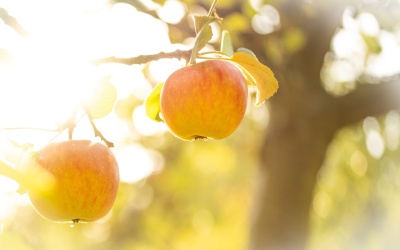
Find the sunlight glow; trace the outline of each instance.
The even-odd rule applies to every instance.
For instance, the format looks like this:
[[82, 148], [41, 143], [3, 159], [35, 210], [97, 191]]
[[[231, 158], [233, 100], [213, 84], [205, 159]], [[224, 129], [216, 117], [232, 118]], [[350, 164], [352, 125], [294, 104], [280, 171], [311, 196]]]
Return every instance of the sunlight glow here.
[[263, 4], [263, 1], [261, 0], [249, 0], [249, 3], [254, 10], [259, 11], [259, 10]]
[[19, 186], [19, 184], [13, 180], [10, 179], [6, 177], [0, 175], [0, 190], [4, 191], [5, 192], [16, 192], [18, 190]]
[[167, 0], [161, 8], [157, 9], [157, 12], [160, 18], [164, 21], [172, 24], [176, 24], [180, 22], [185, 15], [186, 13], [186, 6], [181, 2], [177, 0]]
[[360, 34], [347, 30], [340, 30], [335, 35], [332, 41], [333, 50], [335, 51], [336, 55], [340, 58], [345, 58], [357, 56], [356, 57], [357, 60], [363, 59], [366, 53], [366, 47], [364, 42]]
[[[174, 49], [171, 45], [168, 34], [168, 27], [164, 22], [138, 11], [131, 5], [123, 3], [111, 4], [106, 0], [62, 1], [41, 0], [37, 1], [22, 0], [18, 1], [2, 1], [1, 5], [14, 17], [26, 31], [26, 36], [20, 35], [0, 20], [0, 48], [5, 50], [11, 55], [9, 60], [0, 59], [0, 142], [12, 141], [21, 144], [31, 143], [37, 147], [47, 143], [56, 136], [60, 127], [92, 92], [97, 82], [105, 77], [110, 76], [110, 82], [115, 85], [120, 99], [132, 96], [143, 101], [151, 91], [151, 85], [142, 72], [145, 65], [128, 66], [117, 64], [94, 65], [92, 61], [99, 58], [111, 56], [122, 57], [131, 57], [148, 54], [153, 54]], [[116, 145], [113, 150], [121, 167], [121, 181], [135, 182], [162, 168], [164, 158], [157, 152], [149, 151], [137, 145], [124, 147]], [[127, 139], [133, 139], [131, 124], [118, 118], [112, 113], [106, 117], [96, 120], [96, 125], [106, 138], [118, 145]], [[16, 189], [15, 182], [0, 179], [0, 217], [9, 216], [11, 210], [2, 200], [11, 200], [5, 192]], [[73, 139], [95, 139], [89, 121], [85, 118], [78, 123], [73, 135]], [[159, 67], [155, 66], [151, 73], [154, 77], [163, 81], [169, 72], [182, 66], [182, 62], [168, 62]], [[141, 111], [141, 118], [135, 119], [136, 127], [148, 127]], [[0, 148], [1, 157], [8, 154], [9, 149]], [[65, 131], [57, 140], [68, 139]], [[18, 157], [13, 157], [14, 163], [18, 161]], [[151, 125], [160, 125], [151, 121]]]
[[328, 215], [332, 207], [332, 202], [331, 197], [327, 193], [323, 191], [320, 191], [316, 193], [313, 200], [313, 209], [314, 211], [319, 217], [324, 218]]
[[161, 154], [153, 150], [146, 149], [139, 145], [131, 144], [120, 148], [116, 148], [115, 153], [119, 166], [120, 170], [120, 177], [122, 182], [133, 183], [137, 182], [147, 177], [156, 171], [159, 171], [163, 168], [164, 162], [163, 158]]
[[382, 52], [378, 54], [369, 56], [366, 71], [376, 77], [388, 77], [400, 73], [400, 65], [399, 61], [400, 55], [400, 44], [398, 39], [395, 34], [386, 31], [382, 31], [378, 38], [382, 48]]
[[163, 82], [168, 78], [171, 73], [180, 68], [184, 66], [184, 62], [173, 59], [163, 59], [165, 60], [161, 60], [155, 61], [150, 63], [149, 70], [149, 71], [155, 82], [160, 83], [158, 82]]
[[133, 123], [137, 131], [143, 136], [153, 136], [158, 134], [159, 135], [164, 132], [168, 130], [165, 124], [160, 122], [155, 122], [149, 118], [146, 114], [145, 108], [142, 104], [141, 106], [139, 106], [134, 109], [132, 119], [133, 119]]
[[204, 209], [197, 211], [194, 215], [192, 219], [192, 226], [195, 231], [199, 234], [203, 235], [207, 235], [212, 232], [212, 230], [214, 226], [214, 220], [213, 216], [211, 212], [205, 209]]
[[[17, 128], [22, 127], [55, 129], [69, 117], [74, 109], [89, 95], [94, 85], [104, 73], [103, 69], [91, 64], [93, 59], [111, 55], [128, 57], [142, 54], [159, 52], [170, 46], [167, 27], [164, 23], [138, 11], [130, 5], [124, 4], [107, 5], [105, 0], [92, 1], [42, 1], [34, 2], [26, 1], [15, 3], [7, 2], [7, 7], [18, 20], [28, 33], [28, 37], [19, 37], [10, 27], [0, 23], [0, 36], [5, 37], [0, 44], [9, 50], [12, 56], [11, 63], [0, 63], [0, 108], [0, 128]], [[151, 88], [141, 72], [142, 67], [131, 67], [125, 66], [126, 71], [121, 71], [112, 79], [119, 92], [119, 97], [123, 98], [134, 92], [136, 96], [142, 99], [150, 92]], [[40, 138], [30, 136], [25, 140], [33, 143]], [[49, 140], [52, 136], [46, 136], [44, 140]], [[169, 67], [164, 66], [164, 70]]]
[[263, 5], [263, 6], [259, 8], [258, 13], [253, 17], [252, 22], [252, 26], [254, 30], [255, 31], [260, 34], [267, 34], [271, 33], [280, 26], [280, 16], [278, 11], [271, 5]]
[[369, 153], [373, 158], [378, 159], [383, 155], [385, 149], [385, 145], [382, 136], [380, 132], [380, 126], [376, 118], [371, 117], [367, 117], [363, 122], [363, 126], [364, 132], [366, 135], [366, 146]]
[[385, 120], [384, 136], [386, 144], [386, 145], [390, 150], [394, 150], [398, 148], [400, 136], [400, 116], [398, 112], [392, 111], [386, 115]]
[[120, 57], [129, 57], [147, 54], [154, 54], [159, 52], [170, 46], [170, 43], [168, 35], [168, 28], [166, 24], [161, 21], [154, 18], [149, 15], [139, 12], [129, 4], [119, 3], [112, 6], [111, 17], [109, 26], [109, 30], [107, 30], [108, 38], [113, 51], [113, 55]]
[[16, 212], [17, 208], [18, 205], [25, 206], [26, 204], [25, 197], [18, 194], [15, 192], [18, 190], [19, 186], [16, 182], [0, 175], [0, 224], [8, 218], [15, 215], [17, 211]]
[[332, 40], [332, 47], [336, 56], [340, 59], [348, 60], [353, 66], [356, 73], [365, 70], [366, 75], [378, 78], [390, 77], [400, 72], [400, 65], [397, 60], [400, 56], [400, 46], [396, 34], [385, 30], [381, 30], [380, 26], [375, 16], [370, 13], [364, 12], [356, 15], [352, 9], [348, 9], [344, 12], [343, 19], [343, 29], [339, 30]]
[[0, 205], [1, 203], [0, 210], [0, 222], [5, 219], [11, 216], [15, 213], [15, 205], [12, 200], [13, 200], [10, 193], [10, 195], [5, 193], [0, 192]]
[[368, 161], [364, 154], [361, 152], [357, 150], [352, 154], [350, 161], [350, 164], [351, 168], [354, 172], [356, 174], [361, 177], [365, 175], [367, 171], [368, 167]]
[[[74, 20], [64, 14], [57, 15], [56, 10], [61, 10], [55, 7], [52, 11], [45, 10], [42, 5], [36, 3], [31, 6], [29, 4], [21, 9], [19, 4], [11, 5], [9, 9], [14, 10], [16, 17], [28, 32], [28, 37], [15, 37], [14, 45], [8, 48], [12, 56], [12, 61], [7, 64], [0, 64], [0, 70], [6, 74], [1, 74], [0, 79], [1, 84], [0, 89], [0, 106], [1, 128], [7, 127], [11, 128], [18, 127], [50, 128], [54, 129], [68, 117], [72, 111], [87, 95], [90, 88], [96, 81], [96, 70], [89, 62], [91, 52], [85, 48], [87, 38], [83, 42], [75, 37], [82, 37], [86, 31], [80, 24], [83, 19], [83, 13], [78, 13]], [[74, 9], [71, 4], [70, 8]], [[68, 7], [63, 5], [60, 7]]]
[[321, 72], [321, 78], [323, 79], [323, 83], [326, 90], [330, 93], [336, 95], [344, 95], [355, 89], [356, 86], [355, 81], [358, 77], [359, 73], [352, 63], [346, 60], [338, 60], [333, 62], [330, 64], [325, 66]]
[[381, 31], [380, 30], [379, 24], [374, 15], [364, 12], [365, 13], [361, 13], [357, 18], [359, 22], [361, 32], [366, 35], [372, 36], [379, 35], [377, 34]]
[[115, 70], [111, 77], [110, 81], [116, 86], [118, 95], [118, 99], [123, 99], [127, 98], [131, 95], [133, 95], [137, 98], [141, 100], [145, 100], [149, 94], [151, 92], [152, 88], [149, 82], [145, 77], [142, 72], [142, 66], [134, 65], [130, 66], [124, 65], [120, 65], [117, 70]]
[[371, 131], [367, 133], [366, 144], [368, 151], [371, 155], [373, 157], [377, 159], [378, 159], [383, 155], [385, 148], [383, 139], [379, 132], [375, 131]]
[[130, 205], [132, 207], [139, 210], [143, 210], [147, 208], [152, 202], [154, 197], [154, 190], [152, 186], [148, 184], [144, 183], [139, 187], [139, 188], [138, 192], [135, 192], [135, 196]]
[[[87, 227], [83, 230], [84, 235], [91, 240], [100, 243], [104, 242], [110, 238], [111, 232], [110, 224], [105, 222], [107, 222], [111, 219], [112, 211], [111, 211], [104, 217]], [[75, 224], [71, 224], [72, 226]]]

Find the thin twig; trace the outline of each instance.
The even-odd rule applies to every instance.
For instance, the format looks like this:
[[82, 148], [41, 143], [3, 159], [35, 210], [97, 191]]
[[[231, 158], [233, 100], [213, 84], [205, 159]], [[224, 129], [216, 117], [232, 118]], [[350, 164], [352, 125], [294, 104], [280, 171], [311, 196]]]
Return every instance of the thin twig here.
[[103, 58], [96, 60], [95, 61], [96, 64], [109, 63], [118, 63], [130, 65], [137, 64], [144, 64], [152, 61], [156, 61], [160, 59], [179, 59], [179, 60], [183, 59], [189, 62], [191, 54], [191, 50], [175, 50], [177, 51], [169, 52], [161, 52], [157, 54], [149, 55], [141, 55], [136, 57], [126, 58], [111, 57]]
[[89, 111], [87, 110], [86, 109], [86, 114], [91, 125], [93, 129], [94, 133], [96, 137], [98, 136], [109, 148], [114, 147], [114, 146], [113, 142], [108, 141], [98, 129], [95, 124], [93, 119]]

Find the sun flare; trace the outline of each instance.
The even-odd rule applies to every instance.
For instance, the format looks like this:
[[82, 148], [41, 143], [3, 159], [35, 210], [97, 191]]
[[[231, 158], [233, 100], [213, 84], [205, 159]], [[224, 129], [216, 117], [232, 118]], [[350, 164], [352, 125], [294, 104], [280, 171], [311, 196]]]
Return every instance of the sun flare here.
[[[120, 56], [136, 56], [142, 53], [155, 53], [164, 49], [170, 45], [166, 25], [158, 21], [152, 22], [149, 16], [142, 14], [127, 4], [107, 5], [106, 1], [96, 1], [97, 5], [87, 4], [87, 8], [83, 3], [76, 1], [53, 8], [43, 8], [49, 4], [53, 7], [52, 2], [45, 1], [29, 5], [29, 10], [21, 7], [21, 3], [17, 4], [9, 2], [7, 7], [25, 29], [26, 35], [20, 35], [4, 23], [0, 23], [0, 36], [8, 38], [0, 43], [9, 50], [10, 58], [7, 62], [0, 61], [0, 106], [0, 128], [27, 128], [56, 129], [65, 122], [75, 109], [90, 96], [95, 84], [105, 77], [104, 72], [113, 74], [121, 69], [115, 68], [107, 71], [92, 63], [94, 59], [113, 55]], [[149, 24], [154, 33], [145, 31], [142, 25], [135, 25], [144, 22]], [[157, 45], [148, 46], [150, 41], [156, 41]], [[136, 36], [140, 33], [140, 39]]]
[[[46, 14], [51, 16], [52, 23], [43, 23], [32, 15], [23, 16], [21, 24], [30, 23], [26, 27], [27, 36], [19, 36], [10, 29], [3, 29], [5, 32], [4, 37], [8, 37], [10, 59], [6, 62], [0, 62], [0, 70], [5, 73], [0, 74], [0, 101], [1, 107], [0, 111], [1, 121], [0, 127], [7, 128], [31, 127], [36, 128], [56, 128], [57, 124], [65, 120], [86, 96], [98, 77], [95, 66], [90, 64], [90, 60], [93, 55], [87, 48], [86, 43], [78, 43], [79, 33], [83, 32], [82, 28], [78, 27], [78, 23], [71, 22], [62, 16], [44, 12], [41, 19], [46, 19]], [[31, 13], [43, 13], [35, 11], [31, 9]], [[40, 11], [40, 4], [36, 8]], [[68, 22], [69, 27], [65, 28]]]

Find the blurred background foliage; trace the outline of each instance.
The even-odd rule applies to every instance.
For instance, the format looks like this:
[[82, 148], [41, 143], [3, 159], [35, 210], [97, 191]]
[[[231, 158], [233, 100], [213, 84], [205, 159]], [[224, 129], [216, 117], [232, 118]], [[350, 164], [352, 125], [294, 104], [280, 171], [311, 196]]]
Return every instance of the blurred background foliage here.
[[326, 161], [318, 177], [318, 182], [311, 210], [312, 230], [311, 249], [395, 249], [399, 244], [398, 233], [400, 229], [398, 224], [400, 203], [398, 198], [400, 190], [399, 155], [399, 138], [398, 133], [400, 126], [400, 116], [398, 112], [392, 111], [386, 115], [376, 118], [369, 117], [357, 124], [345, 128], [338, 132], [327, 153]]
[[[98, 127], [116, 146], [114, 150], [121, 168], [121, 184], [118, 196], [112, 211], [106, 218], [91, 224], [57, 224], [43, 219], [32, 209], [26, 196], [15, 193], [18, 185], [0, 175], [0, 249], [38, 250], [57, 249], [133, 249], [137, 250], [168, 249], [245, 249], [248, 243], [250, 223], [254, 204], [254, 192], [259, 164], [261, 139], [268, 124], [268, 104], [256, 108], [249, 104], [245, 119], [237, 131], [227, 139], [220, 141], [183, 142], [173, 137], [163, 125], [154, 123], [145, 117], [142, 104], [150, 89], [184, 63], [174, 60], [162, 60], [139, 66], [113, 65], [100, 66], [95, 69], [112, 75], [111, 82], [116, 85], [119, 97], [112, 114], [97, 121]], [[369, 117], [338, 132], [331, 144], [321, 171], [310, 212], [311, 222], [310, 249], [391, 249], [399, 245], [400, 194], [400, 113], [393, 111], [378, 118]], [[67, 50], [56, 57], [66, 56], [74, 64], [80, 51], [68, 50], [68, 42], [78, 43], [77, 48], [96, 47], [89, 57], [117, 55], [127, 57], [180, 48], [189, 48], [193, 43], [192, 14], [205, 14], [212, 1], [208, 0], [100, 1], [72, 1], [69, 15], [78, 14], [77, 25], [85, 14], [106, 13], [102, 25], [82, 23], [88, 28], [81, 33], [70, 32], [59, 40], [47, 37], [45, 46], [59, 42], [54, 51]], [[399, 13], [399, 1], [358, 1], [366, 6], [360, 13], [351, 8], [346, 10], [322, 69], [321, 75], [325, 89], [333, 95], [341, 96], [353, 91], [361, 79], [379, 79], [389, 77], [400, 72], [399, 57], [381, 61], [380, 55], [399, 55], [400, 33], [399, 18], [392, 13]], [[278, 7], [291, 1], [266, 1], [218, 0], [217, 13], [224, 18], [223, 24], [213, 24], [214, 36], [209, 49], [218, 49], [221, 29], [230, 30], [235, 48], [257, 46], [272, 65], [280, 64], [286, 57], [296, 53], [309, 41], [304, 32], [295, 25], [286, 25], [284, 30], [280, 29], [282, 22], [294, 21], [278, 13]], [[29, 4], [21, 0], [17, 4], [7, 1], [0, 1], [0, 37], [10, 37], [0, 42], [1, 75], [6, 72], [8, 63], [13, 60], [14, 42], [38, 29], [23, 16], [27, 6], [36, 5], [35, 10], [43, 10], [42, 18], [54, 18], [62, 8], [43, 0]], [[26, 106], [37, 101], [35, 94], [42, 92], [41, 78], [29, 72], [32, 95], [25, 96], [9, 86], [15, 83], [8, 78], [0, 78], [0, 97], [18, 94], [1, 102], [1, 127], [26, 126], [32, 127], [54, 125], [54, 119], [44, 125], [38, 121], [50, 113], [35, 113], [40, 107], [56, 105], [56, 99], [46, 99], [44, 105], [31, 109]], [[15, 162], [21, 152], [8, 141], [41, 145], [55, 136], [42, 131], [3, 130], [1, 148], [2, 157]], [[64, 27], [51, 27], [49, 19], [44, 19], [41, 32], [63, 34], [73, 21], [68, 21]], [[92, 138], [83, 120], [75, 131], [75, 138]], [[347, 1], [312, 1], [328, 8]], [[80, 92], [79, 82], [72, 86], [73, 78], [67, 78], [72, 93]], [[30, 67], [38, 60], [39, 52], [28, 62]], [[68, 69], [66, 74], [77, 73], [76, 68]], [[9, 109], [22, 103], [24, 108]], [[45, 57], [53, 64], [54, 57]], [[45, 71], [54, 69], [45, 64]], [[27, 115], [21, 120], [10, 119]], [[312, 15], [313, 8], [305, 9]], [[33, 112], [33, 118], [25, 112]], [[67, 67], [58, 63], [56, 67]], [[147, 14], [138, 14], [137, 10]]]

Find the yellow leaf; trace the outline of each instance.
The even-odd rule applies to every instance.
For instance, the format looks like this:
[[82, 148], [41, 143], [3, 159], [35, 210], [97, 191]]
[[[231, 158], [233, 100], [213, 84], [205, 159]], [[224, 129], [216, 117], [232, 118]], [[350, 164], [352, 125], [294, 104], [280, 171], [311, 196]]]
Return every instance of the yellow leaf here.
[[164, 83], [165, 82], [161, 82], [154, 87], [150, 94], [145, 101], [146, 115], [153, 120], [158, 122], [162, 122], [163, 121], [161, 117], [160, 116], [160, 96]]
[[241, 69], [245, 76], [248, 85], [255, 86], [257, 91], [256, 100], [255, 105], [258, 106], [263, 103], [266, 99], [270, 98], [276, 92], [278, 88], [278, 82], [273, 73], [269, 68], [261, 63], [256, 59], [247, 53], [243, 52], [236, 52], [229, 60], [237, 65]]

